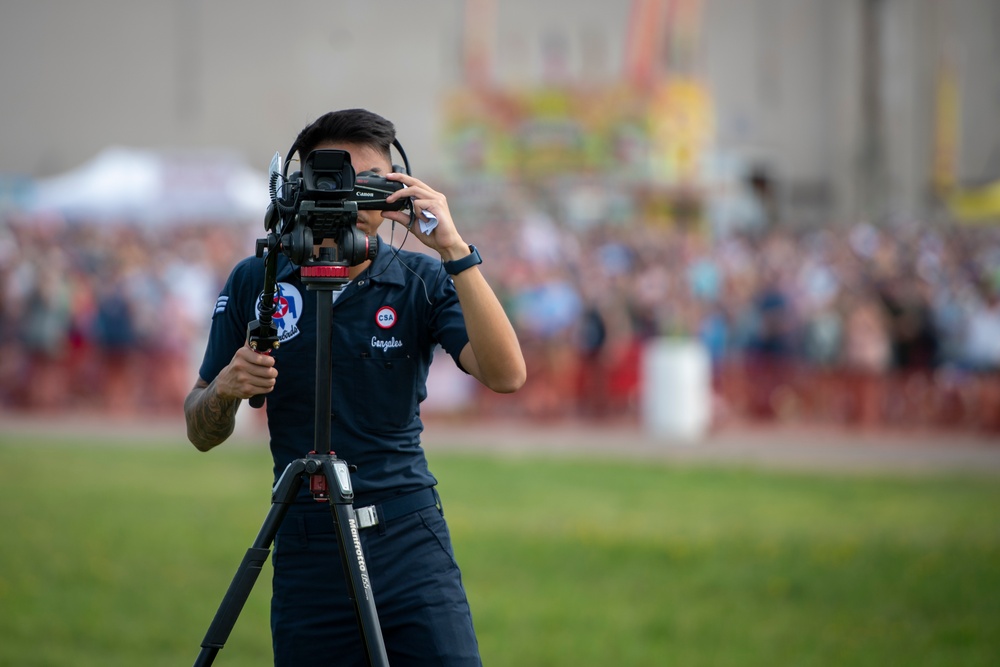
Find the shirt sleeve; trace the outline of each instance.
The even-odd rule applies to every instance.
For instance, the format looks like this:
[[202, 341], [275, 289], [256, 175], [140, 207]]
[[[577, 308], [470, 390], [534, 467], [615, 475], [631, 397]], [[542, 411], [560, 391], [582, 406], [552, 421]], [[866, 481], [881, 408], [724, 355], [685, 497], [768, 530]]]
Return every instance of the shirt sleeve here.
[[258, 292], [251, 278], [256, 272], [252, 271], [252, 258], [242, 262], [233, 269], [216, 302], [204, 357], [199, 372], [200, 379], [210, 383], [226, 365], [230, 363], [236, 351], [245, 344], [247, 325], [257, 318], [255, 306]]
[[464, 371], [459, 360], [459, 355], [469, 341], [462, 309], [453, 280], [443, 270], [439, 270], [434, 277], [434, 288], [431, 327], [435, 340], [454, 360], [457, 365]]

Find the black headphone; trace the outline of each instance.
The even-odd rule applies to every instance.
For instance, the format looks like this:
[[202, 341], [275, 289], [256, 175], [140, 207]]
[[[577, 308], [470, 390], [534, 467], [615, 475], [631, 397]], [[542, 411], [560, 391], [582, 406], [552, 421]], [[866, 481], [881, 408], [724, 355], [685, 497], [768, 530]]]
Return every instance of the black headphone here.
[[403, 161], [403, 166], [393, 164], [392, 167], [394, 172], [399, 173], [404, 173], [407, 175], [412, 176], [410, 168], [410, 164], [400, 142], [394, 138], [392, 144], [396, 149]]
[[[396, 149], [403, 161], [403, 165], [392, 164], [392, 171], [395, 173], [404, 173], [407, 175], [412, 175], [409, 162], [406, 154], [401, 144], [398, 139], [394, 138], [391, 145]], [[282, 170], [282, 177], [283, 181], [287, 182], [289, 164], [292, 160], [292, 156], [300, 149], [297, 140], [289, 149], [284, 162]], [[301, 159], [306, 156], [300, 156]]]

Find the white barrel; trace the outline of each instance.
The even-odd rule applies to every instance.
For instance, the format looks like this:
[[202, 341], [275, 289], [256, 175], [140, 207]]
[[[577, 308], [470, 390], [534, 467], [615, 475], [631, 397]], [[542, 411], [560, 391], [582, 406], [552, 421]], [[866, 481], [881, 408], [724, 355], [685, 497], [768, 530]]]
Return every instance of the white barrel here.
[[711, 362], [707, 348], [699, 340], [679, 338], [659, 338], [648, 341], [644, 350], [641, 365], [641, 414], [645, 430], [653, 436], [693, 443], [702, 438], [709, 427], [711, 418]]

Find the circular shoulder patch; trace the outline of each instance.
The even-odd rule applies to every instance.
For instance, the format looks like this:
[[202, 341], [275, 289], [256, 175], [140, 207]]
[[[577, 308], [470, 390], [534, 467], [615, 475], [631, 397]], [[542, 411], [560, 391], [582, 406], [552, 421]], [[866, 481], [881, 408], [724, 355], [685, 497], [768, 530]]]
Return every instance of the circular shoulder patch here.
[[[304, 302], [300, 293], [296, 287], [288, 283], [277, 283], [276, 293], [274, 297], [275, 311], [273, 315], [273, 322], [277, 328], [279, 341], [284, 342], [293, 338], [300, 333], [297, 323], [302, 314]], [[259, 307], [260, 299], [258, 298], [255, 306], [256, 316], [260, 318], [260, 311]]]
[[389, 329], [395, 325], [397, 318], [396, 310], [389, 306], [384, 306], [379, 308], [376, 314], [376, 322], [379, 327], [383, 329]]

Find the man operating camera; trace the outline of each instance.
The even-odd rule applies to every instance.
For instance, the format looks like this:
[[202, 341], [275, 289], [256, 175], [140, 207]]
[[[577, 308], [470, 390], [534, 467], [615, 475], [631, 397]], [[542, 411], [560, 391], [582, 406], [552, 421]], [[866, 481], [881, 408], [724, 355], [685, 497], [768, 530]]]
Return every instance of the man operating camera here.
[[[378, 523], [360, 532], [389, 663], [393, 665], [481, 665], [470, 612], [437, 491], [421, 445], [420, 403], [426, 396], [426, 379], [435, 346], [440, 345], [464, 371], [495, 392], [515, 392], [526, 380], [526, 369], [516, 335], [501, 305], [479, 270], [480, 252], [465, 241], [454, 224], [445, 196], [411, 175], [393, 172], [390, 149], [396, 137], [393, 123], [367, 110], [352, 109], [327, 113], [301, 131], [294, 145], [302, 160], [315, 150], [346, 150], [357, 173], [370, 172], [404, 186], [386, 198], [387, 209], [408, 198], [413, 213], [403, 210], [359, 210], [356, 226], [367, 235], [374, 235], [386, 219], [402, 225], [441, 257], [392, 248], [379, 239], [375, 256], [349, 268], [350, 282], [332, 297], [332, 351], [331, 450], [358, 469], [352, 476], [356, 508], [370, 507]], [[283, 255], [277, 265], [274, 320], [280, 345], [269, 355], [256, 353], [246, 342], [247, 324], [259, 316], [258, 301], [264, 286], [263, 260], [253, 256], [235, 266], [216, 304], [209, 340], [199, 376], [184, 405], [189, 439], [199, 450], [208, 451], [231, 436], [241, 400], [265, 394], [275, 476], [315, 447], [316, 304], [306, 296], [298, 265]], [[285, 517], [274, 541], [271, 621], [275, 665], [365, 665], [354, 607], [348, 595], [329, 507], [303, 492]], [[417, 222], [435, 219], [436, 227], [425, 232]]]

